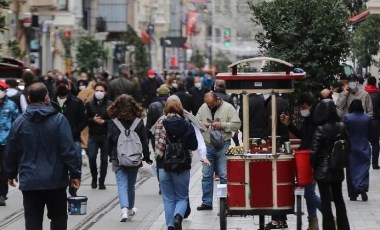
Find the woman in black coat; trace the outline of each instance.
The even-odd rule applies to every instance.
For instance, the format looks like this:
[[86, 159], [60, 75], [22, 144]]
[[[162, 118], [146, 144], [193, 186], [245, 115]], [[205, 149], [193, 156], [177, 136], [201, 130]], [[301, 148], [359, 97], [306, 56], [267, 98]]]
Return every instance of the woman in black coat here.
[[340, 120], [337, 114], [334, 102], [330, 99], [323, 99], [317, 106], [314, 113], [314, 120], [318, 126], [317, 126], [312, 143], [311, 149], [311, 153], [314, 172], [314, 177], [317, 182], [319, 188], [321, 199], [321, 206], [323, 218], [323, 230], [336, 230], [334, 219], [331, 207], [331, 195], [336, 207], [337, 225], [338, 229], [350, 230], [350, 229], [342, 193], [342, 183], [344, 179], [344, 168], [333, 170], [330, 168], [329, 161], [336, 137], [340, 134], [342, 138], [349, 141], [348, 134], [344, 125]]

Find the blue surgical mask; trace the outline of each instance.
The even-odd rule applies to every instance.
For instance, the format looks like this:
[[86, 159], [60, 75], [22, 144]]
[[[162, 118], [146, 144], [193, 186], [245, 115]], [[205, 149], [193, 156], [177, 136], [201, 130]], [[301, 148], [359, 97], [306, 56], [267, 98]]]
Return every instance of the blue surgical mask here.
[[355, 82], [349, 82], [348, 84], [350, 89], [353, 90], [355, 90], [357, 86], [357, 83]]
[[194, 86], [199, 89], [200, 89], [202, 85], [200, 84], [202, 83], [194, 83]]

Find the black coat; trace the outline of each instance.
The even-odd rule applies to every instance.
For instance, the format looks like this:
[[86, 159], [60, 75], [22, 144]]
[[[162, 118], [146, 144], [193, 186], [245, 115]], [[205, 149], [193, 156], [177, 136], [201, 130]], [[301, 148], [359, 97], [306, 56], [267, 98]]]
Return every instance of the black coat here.
[[209, 92], [210, 91], [206, 88], [202, 86], [203, 87], [199, 90], [198, 88], [194, 87], [192, 87], [189, 91], [193, 98], [192, 110], [193, 115], [196, 115], [199, 109], [202, 105], [204, 102], [204, 98], [205, 94]]
[[189, 112], [191, 112], [192, 108], [193, 99], [192, 95], [191, 95], [188, 93], [181, 91], [178, 92], [174, 94], [177, 96], [178, 96], [184, 109], [188, 111]]
[[[267, 129], [268, 120], [267, 116], [267, 112], [265, 106], [265, 100], [263, 96], [264, 95], [251, 95], [249, 99], [249, 130], [250, 138], [265, 138], [268, 136]], [[241, 121], [242, 125], [241, 127], [243, 127], [243, 107], [242, 105], [239, 111], [239, 117]]]
[[336, 170], [331, 170], [329, 166], [329, 157], [331, 154], [334, 143], [339, 133], [342, 137], [349, 142], [349, 135], [343, 123], [339, 122], [329, 123], [327, 122], [322, 125], [316, 127], [311, 147], [311, 151], [312, 163], [314, 171], [314, 178], [319, 181], [322, 181], [328, 183], [333, 183], [342, 182], [344, 179], [344, 169]]
[[[105, 98], [101, 102], [94, 98], [94, 99], [89, 102], [85, 105], [86, 110], [88, 119], [89, 133], [89, 134], [93, 136], [97, 136], [106, 135], [107, 131], [107, 126], [110, 121], [107, 111], [107, 108], [113, 103]], [[100, 116], [104, 121], [105, 119], [105, 123], [101, 125], [97, 124], [93, 119], [95, 115], [96, 115]]]
[[69, 94], [66, 101], [65, 102], [61, 108], [57, 100], [57, 96], [54, 100], [51, 101], [51, 105], [55, 108], [57, 112], [62, 113], [67, 119], [69, 121], [74, 140], [76, 141], [80, 141], [80, 134], [83, 129], [87, 126], [87, 117], [85, 111], [85, 107], [82, 101], [76, 97]]
[[151, 103], [148, 108], [146, 126], [146, 128], [149, 132], [151, 128], [163, 114], [163, 111], [165, 106], [166, 100], [158, 100], [158, 101]]
[[315, 126], [313, 122], [312, 121], [312, 115], [311, 115], [308, 117], [303, 118], [302, 124], [301, 125], [301, 129], [298, 129], [295, 125], [291, 123], [288, 127], [289, 131], [296, 136], [296, 137], [301, 139], [300, 148], [301, 149], [310, 149], [311, 144], [315, 129]]
[[162, 79], [160, 77], [156, 76], [153, 78], [149, 78], [149, 77], [142, 81], [142, 82], [141, 86], [144, 99], [144, 104], [145, 106], [149, 106], [151, 103], [155, 101], [157, 96], [155, 95], [157, 94], [156, 90], [164, 83]]

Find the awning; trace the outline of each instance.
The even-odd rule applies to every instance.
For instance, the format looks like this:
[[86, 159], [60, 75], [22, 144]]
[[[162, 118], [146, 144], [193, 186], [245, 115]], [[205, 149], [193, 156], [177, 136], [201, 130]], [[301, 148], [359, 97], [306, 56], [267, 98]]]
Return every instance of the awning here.
[[364, 11], [361, 13], [350, 18], [349, 20], [352, 24], [356, 24], [361, 22], [364, 21], [367, 16], [369, 16], [370, 12], [371, 11], [367, 10], [365, 11]]

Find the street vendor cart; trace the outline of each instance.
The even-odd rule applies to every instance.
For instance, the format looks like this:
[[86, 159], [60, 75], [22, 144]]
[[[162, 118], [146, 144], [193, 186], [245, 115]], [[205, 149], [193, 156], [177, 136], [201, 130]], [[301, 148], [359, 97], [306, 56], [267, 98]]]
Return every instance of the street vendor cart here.
[[[302, 71], [292, 72], [293, 65], [282, 60], [268, 57], [257, 57], [239, 61], [230, 65], [231, 73], [219, 73], [215, 78], [225, 80], [226, 84], [226, 91], [230, 93], [241, 94], [243, 103], [243, 147], [230, 148], [227, 155], [227, 184], [221, 184], [217, 186], [217, 195], [220, 200], [219, 212], [220, 222], [220, 229], [227, 229], [227, 216], [234, 216], [259, 215], [259, 229], [264, 229], [265, 222], [264, 215], [277, 215], [294, 214], [295, 200], [295, 168], [294, 155], [288, 150], [288, 154], [276, 134], [277, 111], [276, 106], [276, 94], [292, 93], [294, 90], [293, 84], [294, 80], [303, 79], [306, 73]], [[266, 140], [262, 139], [250, 139], [249, 128], [249, 95], [254, 93], [271, 94], [271, 109], [272, 113], [271, 120], [272, 127], [271, 134]], [[242, 63], [259, 62], [276, 62], [285, 66], [285, 72], [280, 72], [238, 73], [238, 65]], [[298, 210], [297, 222], [301, 223], [301, 212]]]

